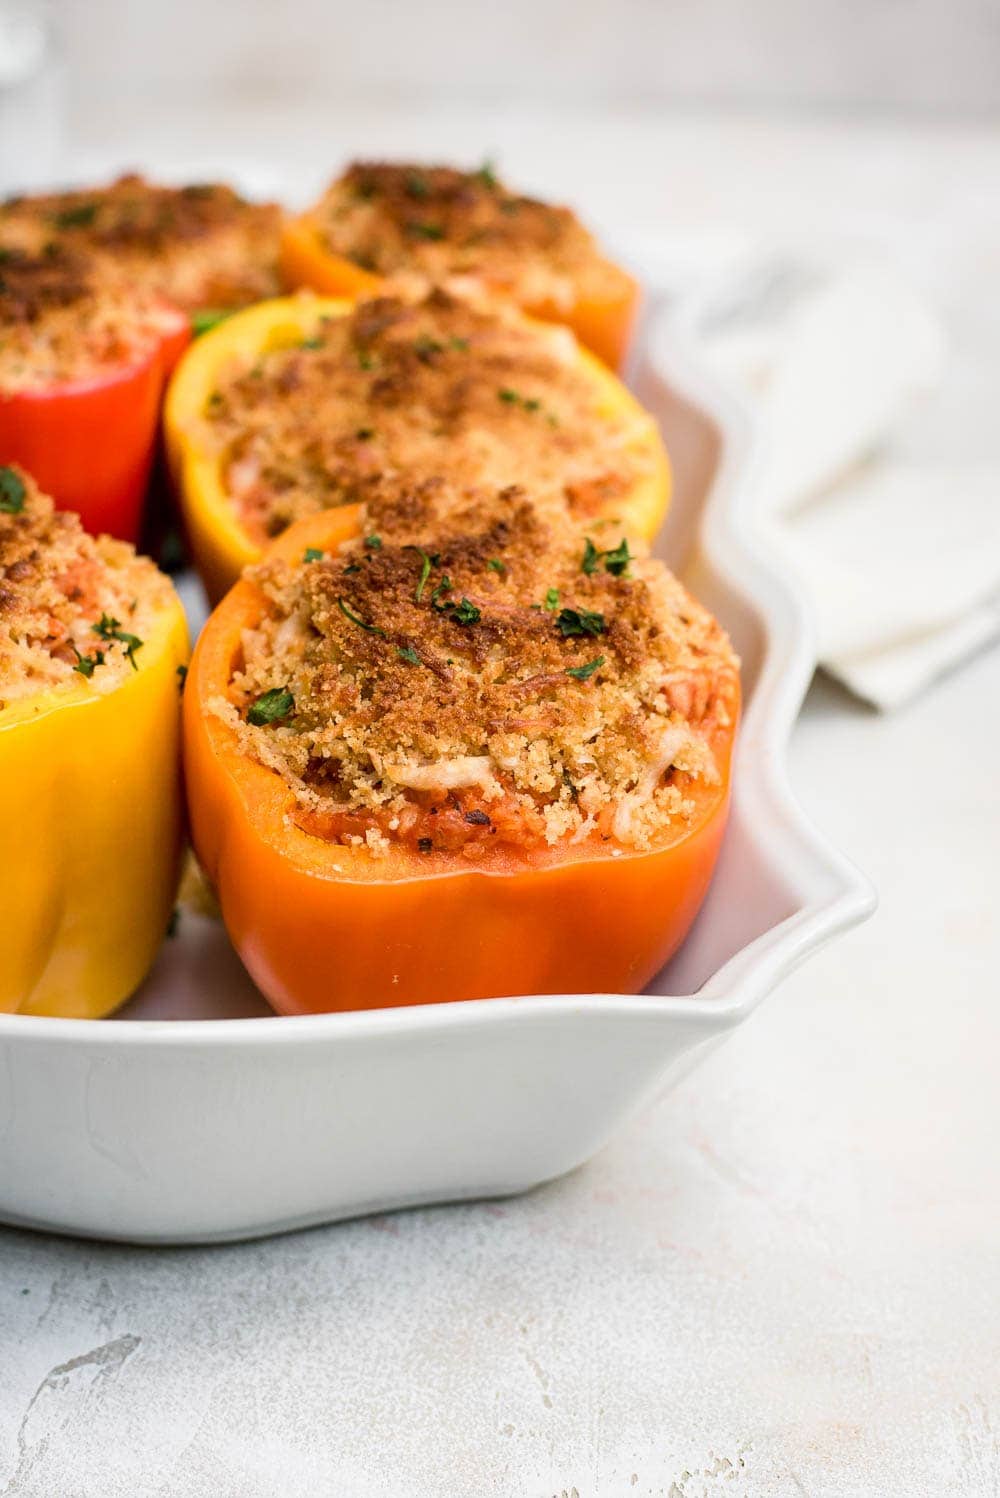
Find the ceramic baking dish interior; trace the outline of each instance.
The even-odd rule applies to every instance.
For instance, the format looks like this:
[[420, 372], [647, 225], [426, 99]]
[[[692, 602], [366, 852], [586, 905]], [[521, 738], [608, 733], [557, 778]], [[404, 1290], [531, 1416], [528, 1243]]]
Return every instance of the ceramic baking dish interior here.
[[645, 337], [632, 383], [663, 426], [675, 471], [675, 501], [658, 549], [726, 625], [742, 658], [746, 710], [738, 746], [731, 819], [713, 886], [685, 946], [642, 995], [534, 996], [288, 1019], [269, 1016], [218, 926], [186, 914], [148, 982], [117, 1019], [95, 1023], [0, 1016], [0, 1219], [57, 1230], [142, 1241], [206, 1241], [249, 1236], [395, 1206], [519, 1191], [574, 1168], [604, 1144], [618, 1123], [692, 1065], [813, 949], [869, 914], [875, 900], [866, 879], [803, 817], [787, 781], [785, 745], [815, 663], [807, 614], [793, 587], [765, 554], [753, 526], [753, 445], [748, 420], [675, 345], [668, 324], [654, 324]]

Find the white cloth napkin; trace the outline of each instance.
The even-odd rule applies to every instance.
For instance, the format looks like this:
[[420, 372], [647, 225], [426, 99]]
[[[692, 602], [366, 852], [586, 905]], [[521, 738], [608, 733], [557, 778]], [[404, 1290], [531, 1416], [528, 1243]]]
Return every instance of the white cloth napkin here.
[[760, 420], [764, 448], [759, 497], [770, 539], [799, 577], [815, 607], [822, 664], [860, 696], [882, 709], [895, 707], [923, 690], [932, 680], [1000, 634], [1000, 471], [961, 464], [919, 467], [893, 456], [892, 433], [945, 374], [945, 339], [939, 321], [922, 300], [885, 267], [866, 263], [830, 271], [800, 262], [770, 261], [681, 299], [677, 321], [719, 374], [748, 397]]

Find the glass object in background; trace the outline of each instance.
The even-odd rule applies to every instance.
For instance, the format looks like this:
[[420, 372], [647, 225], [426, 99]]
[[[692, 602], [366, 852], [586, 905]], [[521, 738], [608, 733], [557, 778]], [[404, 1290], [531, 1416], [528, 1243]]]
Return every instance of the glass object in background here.
[[50, 182], [57, 169], [62, 135], [63, 93], [61, 71], [54, 51], [47, 7], [32, 0], [0, 0], [0, 193]]

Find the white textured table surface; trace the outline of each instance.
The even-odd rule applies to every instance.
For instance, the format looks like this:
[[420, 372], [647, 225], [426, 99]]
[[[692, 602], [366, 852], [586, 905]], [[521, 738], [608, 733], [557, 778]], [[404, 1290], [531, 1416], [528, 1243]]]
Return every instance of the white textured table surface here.
[[[399, 1214], [238, 1247], [133, 1251], [0, 1230], [0, 1493], [25, 1498], [406, 1498], [660, 1494], [673, 1498], [907, 1498], [1000, 1493], [1000, 926], [996, 914], [1000, 844], [1000, 653], [994, 649], [908, 711], [882, 720], [822, 682], [814, 686], [793, 743], [793, 775], [804, 803], [879, 884], [883, 906], [874, 921], [810, 962], [717, 1053], [582, 1172], [521, 1200]], [[995, 281], [1000, 252], [1000, 131], [701, 120], [557, 121], [506, 116], [488, 121], [295, 121], [270, 129], [272, 149], [294, 162], [323, 134], [331, 151], [499, 147], [512, 174], [556, 183], [560, 159], [576, 194], [641, 225], [858, 228], [899, 249], [946, 303], [958, 344], [947, 392], [906, 443], [929, 460], [961, 452], [1000, 462], [995, 406], [1000, 347]], [[192, 156], [204, 124], [182, 120], [129, 142], [134, 157]], [[248, 127], [215, 120], [209, 137], [231, 155]], [[77, 139], [84, 157], [115, 146], [97, 121]], [[992, 268], [993, 298], [979, 302], [974, 281]]]

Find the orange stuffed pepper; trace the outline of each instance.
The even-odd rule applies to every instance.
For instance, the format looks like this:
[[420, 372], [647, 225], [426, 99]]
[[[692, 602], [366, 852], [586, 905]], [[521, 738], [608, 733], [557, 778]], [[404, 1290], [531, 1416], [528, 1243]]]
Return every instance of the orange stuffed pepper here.
[[649, 541], [668, 507], [670, 468], [656, 424], [613, 374], [564, 330], [526, 318], [511, 307], [489, 307], [437, 290], [414, 301], [387, 296], [358, 304], [303, 295], [267, 301], [230, 318], [192, 345], [173, 378], [165, 409], [167, 446], [197, 564], [212, 596], [217, 599], [272, 538], [304, 515], [443, 476], [455, 492], [477, 487], [527, 486], [580, 523]]
[[438, 285], [500, 296], [535, 317], [568, 325], [583, 343], [612, 368], [622, 368], [640, 300], [638, 285], [628, 273], [606, 258], [571, 210], [512, 192], [487, 165], [473, 172], [402, 164], [356, 163], [332, 183], [315, 207], [286, 223], [282, 240], [282, 271], [290, 287], [306, 286], [329, 295], [362, 297], [396, 287]]
[[737, 662], [721, 629], [660, 563], [618, 547], [604, 550], [543, 507], [480, 493], [466, 511], [427, 494], [415, 505], [399, 500], [314, 515], [295, 523], [215, 609], [196, 647], [184, 699], [185, 767], [194, 844], [218, 895], [229, 934], [255, 982], [279, 1011], [302, 1013], [544, 992], [639, 991], [682, 941], [706, 892], [724, 829], [739, 695]]

